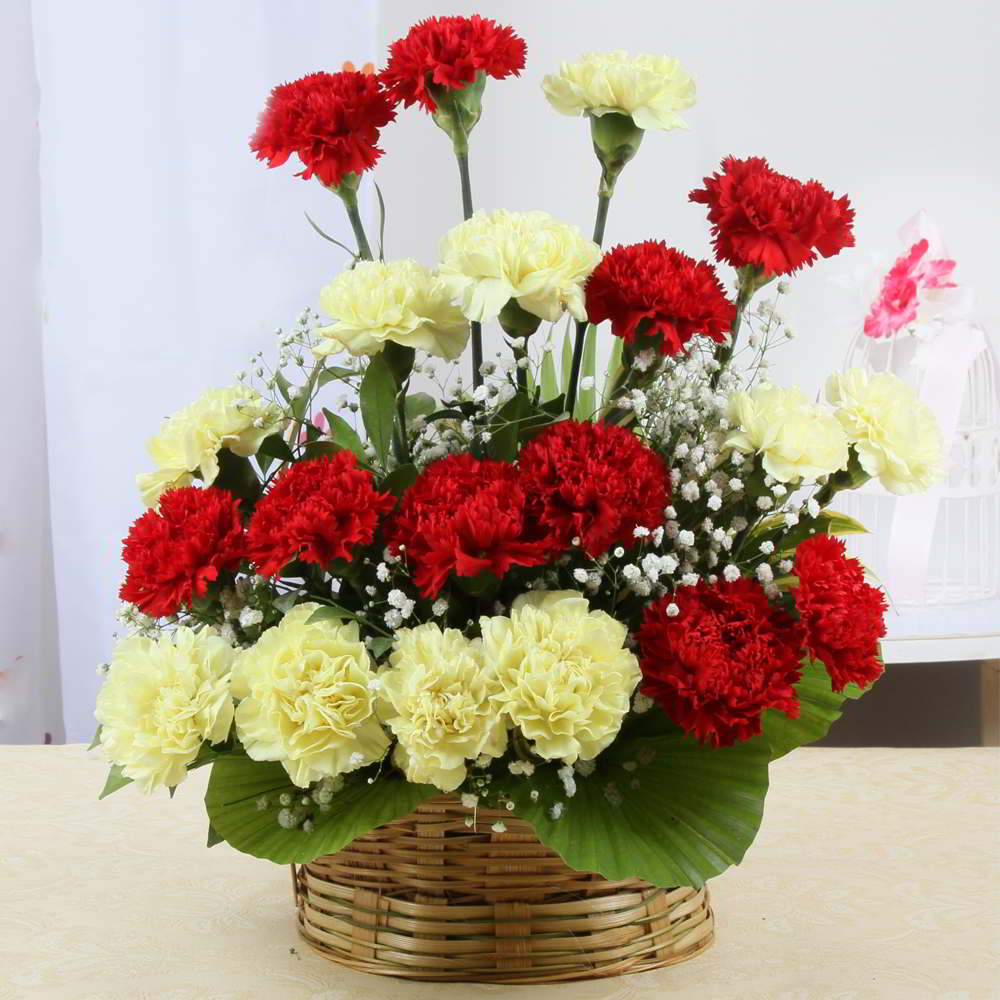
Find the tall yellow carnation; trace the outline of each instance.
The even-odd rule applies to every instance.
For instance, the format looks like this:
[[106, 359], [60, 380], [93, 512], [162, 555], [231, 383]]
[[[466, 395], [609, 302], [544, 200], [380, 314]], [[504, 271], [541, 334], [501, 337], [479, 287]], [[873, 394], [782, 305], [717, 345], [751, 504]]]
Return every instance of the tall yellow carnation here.
[[232, 692], [239, 702], [235, 714], [237, 733], [248, 755], [255, 760], [281, 762], [293, 783], [303, 788], [319, 779], [351, 771], [382, 758], [389, 742], [375, 715], [372, 663], [355, 622], [324, 621], [308, 622], [320, 605], [308, 603], [295, 606], [277, 625], [265, 631], [253, 646], [239, 654], [232, 672]]
[[108, 675], [98, 695], [95, 716], [102, 727], [99, 739], [109, 759], [114, 763], [146, 793], [163, 786], [174, 787], [186, 778], [187, 766], [195, 759], [204, 741], [215, 743], [226, 740], [233, 718], [233, 704], [230, 692], [230, 671], [235, 654], [230, 644], [216, 635], [183, 627], [157, 640], [134, 635], [115, 646]]
[[466, 761], [484, 754], [491, 757], [501, 756], [506, 747], [506, 725], [489, 701], [499, 690], [494, 670], [484, 664], [480, 640], [468, 640], [456, 629], [441, 630], [434, 622], [397, 632], [388, 667], [379, 674], [382, 719], [399, 740], [395, 758], [411, 782], [433, 784], [443, 791], [453, 791], [466, 779]]
[[495, 670], [501, 691], [492, 698], [496, 709], [510, 718], [541, 757], [572, 763], [579, 759], [592, 760], [615, 739], [641, 674], [636, 656], [624, 648], [627, 628], [603, 611], [591, 611], [586, 599], [576, 591], [535, 592], [515, 598], [509, 617], [481, 618], [485, 663]]
[[586, 319], [583, 285], [601, 258], [600, 247], [582, 236], [577, 228], [560, 222], [544, 211], [514, 212], [499, 210], [489, 214], [478, 212], [446, 234], [441, 243], [439, 271], [444, 286], [460, 303], [462, 313], [471, 320], [483, 322], [495, 319], [512, 297], [524, 311], [548, 321], [556, 321], [565, 309], [580, 321]]
[[463, 352], [469, 333], [469, 326], [461, 311], [452, 304], [450, 295], [435, 274], [410, 259], [393, 262], [361, 261], [352, 269], [342, 272], [323, 288], [320, 295], [321, 308], [334, 319], [333, 323], [318, 329], [319, 341], [313, 348], [315, 354], [325, 356], [345, 349], [355, 355], [371, 355], [381, 352], [389, 340], [452, 361]]
[[736, 428], [725, 440], [725, 447], [747, 453], [761, 454], [763, 470], [784, 484], [814, 479], [846, 467], [848, 460], [847, 438], [833, 414], [818, 405], [810, 403], [798, 388], [785, 389], [769, 384], [764, 384], [748, 392], [736, 392], [729, 398], [728, 417]]
[[263, 439], [281, 429], [283, 417], [280, 410], [248, 387], [236, 386], [209, 390], [198, 399], [167, 419], [156, 436], [148, 442], [148, 452], [157, 468], [155, 472], [139, 474], [136, 480], [145, 504], [153, 507], [165, 490], [192, 484], [194, 472], [199, 471], [206, 486], [213, 483], [219, 472], [218, 453], [223, 447], [244, 458], [255, 455]]
[[862, 467], [871, 477], [877, 477], [884, 488], [895, 495], [925, 491], [940, 478], [942, 444], [940, 430], [935, 416], [907, 383], [889, 373], [870, 375], [858, 368], [831, 375], [827, 383], [827, 398], [836, 408], [836, 417], [855, 449]]
[[546, 98], [555, 110], [566, 115], [588, 114], [599, 117], [609, 113], [620, 113], [630, 116], [637, 128], [668, 130], [687, 127], [677, 112], [692, 106], [695, 101], [695, 84], [675, 58], [651, 55], [630, 56], [624, 51], [609, 52], [585, 54], [578, 62], [562, 64], [558, 73], [543, 77], [543, 88]]

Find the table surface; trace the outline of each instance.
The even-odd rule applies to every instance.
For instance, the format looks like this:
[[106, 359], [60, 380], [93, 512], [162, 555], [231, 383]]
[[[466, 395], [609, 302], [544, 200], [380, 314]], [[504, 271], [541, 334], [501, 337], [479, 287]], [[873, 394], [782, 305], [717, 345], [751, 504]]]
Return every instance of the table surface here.
[[694, 998], [701, 1000], [862, 1000], [866, 998], [964, 1000], [1000, 997], [998, 792], [1000, 788], [1000, 751], [993, 749], [802, 749], [774, 764], [764, 825], [744, 864], [712, 881], [718, 942], [692, 962], [659, 971], [573, 985], [530, 987], [416, 984], [345, 971], [310, 952], [296, 935], [289, 870], [239, 854], [225, 845], [204, 849], [203, 770], [193, 775], [171, 802], [164, 793], [148, 799], [129, 787], [100, 803], [95, 800], [105, 774], [102, 760], [82, 747], [8, 747], [0, 747], [0, 992], [1, 1000], [346, 1000], [360, 996], [398, 1000], [534, 997], [567, 1000]]

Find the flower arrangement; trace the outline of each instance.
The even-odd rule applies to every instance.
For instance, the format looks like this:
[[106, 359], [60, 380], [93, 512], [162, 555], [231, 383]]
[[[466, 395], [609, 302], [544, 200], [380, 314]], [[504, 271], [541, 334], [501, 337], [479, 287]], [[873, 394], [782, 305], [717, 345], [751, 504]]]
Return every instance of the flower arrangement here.
[[[279, 339], [275, 366], [258, 355], [231, 387], [212, 390], [168, 419], [149, 447], [153, 470], [138, 476], [145, 511], [124, 540], [123, 637], [113, 652], [97, 703], [98, 738], [112, 764], [105, 795], [133, 781], [145, 791], [178, 787], [192, 769], [208, 765], [208, 839], [279, 863], [312, 861], [445, 791], [459, 796], [471, 827], [477, 808], [500, 809], [524, 820], [573, 868], [665, 886], [696, 886], [742, 859], [762, 819], [769, 761], [819, 737], [883, 673], [878, 650], [887, 602], [837, 536], [864, 529], [831, 507], [837, 495], [875, 477], [897, 494], [924, 489], [936, 478], [941, 449], [934, 421], [900, 380], [854, 372], [831, 376], [825, 404], [766, 381], [767, 354], [787, 337], [776, 306], [792, 274], [853, 244], [851, 204], [819, 184], [779, 174], [763, 158], [728, 158], [688, 196], [706, 208], [717, 261], [700, 261], [658, 239], [602, 249], [614, 188], [648, 132], [681, 129], [696, 87], [676, 58], [591, 54], [544, 78], [544, 94], [556, 112], [587, 118], [600, 171], [594, 238], [544, 212], [474, 211], [469, 153], [486, 83], [521, 73], [526, 46], [512, 29], [477, 16], [426, 19], [391, 46], [385, 69], [313, 74], [275, 88], [249, 145], [272, 168], [297, 156], [303, 171], [341, 199], [357, 240], [349, 263]], [[464, 218], [445, 225], [435, 268], [374, 253], [359, 210], [358, 188], [382, 155], [378, 139], [402, 106], [423, 108], [454, 144]], [[486, 359], [482, 326], [500, 327], [504, 350]], [[606, 379], [595, 370], [599, 344], [611, 346]], [[560, 358], [555, 327], [566, 317]], [[946, 272], [922, 269], [925, 285]]]

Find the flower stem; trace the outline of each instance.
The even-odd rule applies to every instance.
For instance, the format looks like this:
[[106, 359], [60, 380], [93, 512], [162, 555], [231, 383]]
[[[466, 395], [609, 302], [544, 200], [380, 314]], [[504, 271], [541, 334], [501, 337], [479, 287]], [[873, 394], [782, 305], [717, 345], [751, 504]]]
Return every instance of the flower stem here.
[[357, 191], [345, 183], [335, 190], [343, 202], [357, 242], [359, 259], [373, 261], [373, 255], [364, 230], [358, 207]]
[[[463, 214], [464, 219], [467, 220], [474, 214], [468, 158], [467, 145], [464, 151], [460, 151], [456, 143], [456, 157], [460, 174]], [[473, 386], [477, 387], [482, 384], [483, 378], [481, 370], [483, 362], [482, 327], [480, 322], [472, 321], [470, 325], [471, 329], [471, 337], [473, 376]]]
[[[580, 371], [588, 321], [577, 321], [576, 328], [576, 333], [566, 400], [566, 409], [572, 418], [576, 401]], [[597, 211], [592, 241], [600, 247], [603, 243], [611, 195], [611, 191], [602, 183], [599, 191]]]

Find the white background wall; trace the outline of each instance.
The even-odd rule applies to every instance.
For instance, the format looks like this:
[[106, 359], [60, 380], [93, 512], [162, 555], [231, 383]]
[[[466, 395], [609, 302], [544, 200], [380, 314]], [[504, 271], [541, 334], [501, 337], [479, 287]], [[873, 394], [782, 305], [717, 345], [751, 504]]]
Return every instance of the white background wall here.
[[[1000, 16], [986, 1], [956, 0], [946, 7], [901, 0], [884, 2], [663, 4], [662, 0], [485, 0], [473, 5], [417, 0], [255, 0], [149, 0], [133, 5], [116, 0], [6, 0], [0, 7], [0, 65], [6, 145], [0, 188], [0, 272], [4, 371], [0, 543], [0, 714], [55, 669], [55, 653], [44, 648], [58, 626], [67, 738], [90, 737], [97, 664], [111, 650], [121, 538], [140, 509], [132, 477], [145, 466], [144, 442], [166, 415], [212, 384], [221, 384], [299, 310], [343, 262], [303, 222], [303, 209], [343, 236], [340, 207], [317, 186], [255, 163], [245, 144], [270, 86], [320, 68], [382, 57], [385, 45], [423, 15], [477, 11], [514, 25], [528, 42], [528, 66], [521, 79], [488, 84], [484, 117], [472, 140], [473, 185], [479, 207], [544, 208], [590, 232], [597, 176], [587, 125], [551, 112], [539, 91], [544, 73], [588, 50], [617, 47], [677, 55], [697, 80], [699, 96], [687, 133], [651, 134], [619, 183], [607, 231], [610, 243], [659, 236], [699, 257], [710, 254], [704, 211], [685, 196], [725, 153], [767, 155], [777, 168], [849, 193], [857, 209], [858, 248], [797, 278], [787, 310], [800, 338], [779, 357], [776, 376], [814, 389], [844, 353], [852, 305], [832, 280], [864, 263], [867, 251], [894, 252], [897, 225], [922, 206], [941, 224], [964, 281], [976, 287], [987, 325], [1000, 330], [995, 229], [1000, 138], [995, 125], [1000, 78], [993, 52]], [[439, 235], [460, 217], [457, 177], [448, 142], [424, 113], [411, 108], [383, 135], [387, 154], [377, 175], [389, 202], [388, 253], [433, 263]], [[1, 731], [0, 739], [38, 739], [45, 728], [58, 735], [58, 693], [50, 690], [19, 714], [24, 732]], [[47, 426], [57, 601], [45, 591], [47, 519], [43, 424]], [[35, 272], [41, 245], [45, 331], [39, 340]], [[41, 187], [32, 143], [40, 113]]]
[[[618, 182], [607, 229], [608, 245], [656, 237], [699, 257], [711, 256], [704, 207], [686, 202], [687, 193], [727, 155], [766, 155], [775, 168], [802, 178], [814, 176], [838, 194], [848, 193], [857, 211], [857, 248], [796, 277], [785, 311], [800, 339], [775, 353], [774, 379], [797, 382], [811, 392], [842, 359], [854, 302], [833, 280], [865, 265], [868, 252], [896, 252], [896, 228], [921, 207], [938, 222], [959, 265], [958, 278], [976, 288], [987, 325], [1000, 331], [999, 257], [993, 222], [999, 216], [1000, 78], [994, 51], [1000, 28], [998, 9], [986, 0], [958, 0], [943, 7], [911, 0], [844, 0], [828, 5], [789, 0], [716, 0], [710, 4], [636, 0], [482, 0], [474, 6], [437, 0], [382, 0], [378, 7], [381, 45], [405, 33], [411, 23], [429, 14], [478, 12], [514, 26], [528, 44], [527, 68], [519, 79], [487, 83], [483, 117], [472, 138], [470, 157], [476, 207], [543, 208], [591, 233], [598, 173], [586, 122], [554, 114], [540, 91], [542, 76], [587, 51], [622, 48], [677, 56], [696, 80], [699, 101], [686, 115], [690, 132], [650, 133]], [[433, 262], [437, 238], [459, 215], [458, 181], [448, 140], [421, 111], [412, 108], [385, 136], [386, 155], [378, 179], [389, 203], [389, 251]]]

